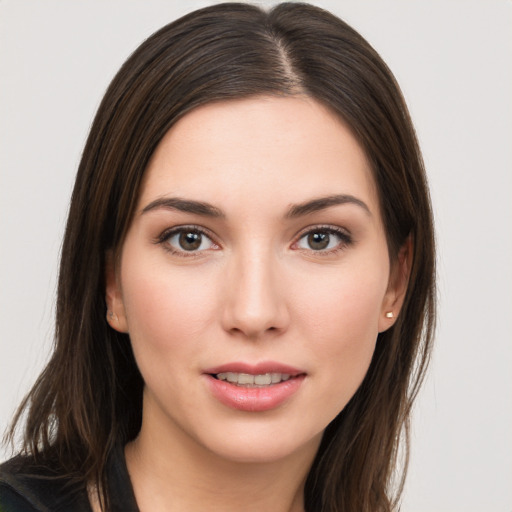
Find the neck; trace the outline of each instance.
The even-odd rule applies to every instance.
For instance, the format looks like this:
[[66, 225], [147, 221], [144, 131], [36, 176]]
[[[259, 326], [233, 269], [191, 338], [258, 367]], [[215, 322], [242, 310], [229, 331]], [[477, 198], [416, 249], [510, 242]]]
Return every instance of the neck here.
[[298, 452], [277, 460], [256, 463], [227, 460], [199, 445], [183, 431], [169, 435], [144, 427], [144, 421], [140, 434], [134, 441], [128, 444], [125, 450], [128, 469], [139, 508], [142, 512], [155, 511], [176, 512], [186, 510], [190, 512], [204, 512], [206, 504], [208, 510], [214, 512], [227, 512], [243, 510], [247, 512], [265, 511], [278, 512], [304, 512], [303, 496], [306, 477], [318, 447], [320, 438], [311, 441], [310, 446], [304, 447]]

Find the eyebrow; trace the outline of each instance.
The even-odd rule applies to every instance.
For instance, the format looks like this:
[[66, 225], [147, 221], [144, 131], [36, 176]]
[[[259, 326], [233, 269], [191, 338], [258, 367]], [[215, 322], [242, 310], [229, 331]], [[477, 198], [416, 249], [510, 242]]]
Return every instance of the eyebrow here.
[[176, 210], [208, 217], [219, 218], [224, 218], [225, 214], [218, 208], [208, 203], [204, 202], [173, 197], [160, 198], [153, 201], [143, 208], [141, 214], [143, 214], [156, 209]]
[[[223, 211], [217, 207], [205, 202], [174, 197], [164, 197], [153, 201], [143, 208], [141, 214], [158, 209], [175, 210], [207, 217], [216, 218], [224, 218], [226, 217]], [[285, 218], [295, 218], [303, 216], [326, 209], [333, 206], [348, 204], [353, 204], [363, 209], [367, 214], [372, 215], [369, 207], [361, 200], [351, 195], [345, 194], [338, 194], [329, 196], [316, 198], [302, 203], [291, 205], [285, 215]]]
[[321, 197], [298, 204], [294, 205], [291, 205], [286, 215], [287, 218], [294, 218], [307, 215], [334, 206], [348, 204], [352, 204], [362, 208], [365, 212], [371, 216], [371, 212], [368, 206], [361, 200], [351, 195], [345, 194], [340, 194], [323, 197]]

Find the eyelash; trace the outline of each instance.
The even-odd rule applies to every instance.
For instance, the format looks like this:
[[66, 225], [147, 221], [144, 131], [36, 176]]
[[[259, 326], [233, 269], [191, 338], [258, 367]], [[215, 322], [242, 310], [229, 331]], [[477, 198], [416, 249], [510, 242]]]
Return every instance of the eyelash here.
[[[296, 248], [296, 250], [312, 253], [319, 256], [330, 256], [338, 253], [353, 244], [352, 236], [345, 229], [330, 225], [318, 225], [306, 228], [297, 235], [296, 241], [292, 244], [292, 248], [309, 235], [316, 233], [321, 233], [338, 236], [339, 242], [334, 248], [326, 250], [320, 250]], [[195, 251], [177, 250], [168, 243], [170, 238], [181, 233], [197, 233], [209, 239], [214, 246], [219, 247], [211, 233], [200, 226], [192, 225], [187, 225], [170, 228], [164, 231], [155, 239], [154, 243], [162, 245], [165, 250], [173, 255], [180, 257], [197, 257], [207, 250]]]
[[187, 225], [170, 228], [166, 230], [159, 235], [155, 241], [156, 244], [162, 245], [165, 250], [173, 255], [181, 257], [198, 257], [202, 251], [194, 251], [178, 250], [176, 249], [168, 243], [172, 236], [183, 233], [197, 233], [211, 240], [212, 244], [218, 247], [210, 232], [199, 226], [193, 225]]
[[[302, 249], [305, 251], [315, 254], [315, 256], [332, 256], [342, 251], [353, 244], [353, 239], [348, 231], [339, 227], [330, 225], [317, 225], [306, 228], [298, 235], [297, 240], [293, 245], [297, 245], [304, 238], [311, 234], [318, 233], [324, 233], [330, 235], [334, 235], [339, 238], [339, 243], [333, 248], [326, 250]], [[297, 250], [301, 250], [299, 247]]]

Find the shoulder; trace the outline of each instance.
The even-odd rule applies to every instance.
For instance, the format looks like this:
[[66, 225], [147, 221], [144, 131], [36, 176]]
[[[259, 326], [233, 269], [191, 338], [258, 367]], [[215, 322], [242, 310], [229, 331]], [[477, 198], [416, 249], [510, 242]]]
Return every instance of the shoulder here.
[[23, 472], [22, 467], [22, 457], [18, 457], [0, 465], [0, 510], [3, 512], [36, 512], [48, 510], [36, 499], [35, 493]]
[[0, 480], [0, 510], [3, 512], [40, 512], [47, 509], [36, 508], [28, 501], [11, 486]]
[[59, 511], [80, 512], [90, 512], [85, 491], [76, 493], [76, 487], [72, 486], [66, 479], [56, 477], [54, 473], [47, 468], [35, 465], [30, 459], [19, 456], [0, 465], [0, 512], [55, 512]]

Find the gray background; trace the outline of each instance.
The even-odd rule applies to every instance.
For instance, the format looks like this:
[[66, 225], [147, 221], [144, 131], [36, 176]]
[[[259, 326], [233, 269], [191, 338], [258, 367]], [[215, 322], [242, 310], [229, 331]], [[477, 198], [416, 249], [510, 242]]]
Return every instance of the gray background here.
[[[377, 49], [397, 76], [411, 109], [429, 173], [437, 227], [440, 313], [436, 348], [429, 378], [420, 396], [413, 423], [412, 457], [402, 510], [416, 512], [512, 512], [512, 197], [512, 2], [505, 0], [327, 0], [311, 2], [331, 10], [358, 29]], [[0, 430], [6, 427], [17, 403], [28, 389], [47, 358], [51, 344], [57, 262], [70, 191], [85, 138], [94, 113], [107, 84], [126, 57], [146, 36], [183, 13], [215, 2], [202, 1], [114, 0], [0, 0]], [[7, 457], [8, 451], [0, 451], [0, 459]]]

